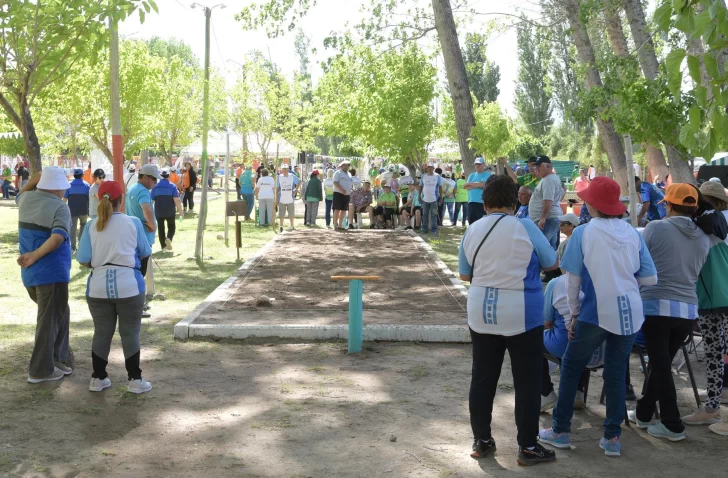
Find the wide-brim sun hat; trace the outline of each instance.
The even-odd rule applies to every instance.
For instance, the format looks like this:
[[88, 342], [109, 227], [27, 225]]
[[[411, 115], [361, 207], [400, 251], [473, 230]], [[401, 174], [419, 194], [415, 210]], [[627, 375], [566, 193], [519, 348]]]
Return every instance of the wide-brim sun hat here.
[[725, 189], [721, 183], [708, 181], [704, 183], [700, 186], [700, 191], [703, 195], [715, 198], [723, 201], [728, 203], [728, 196]]
[[66, 190], [70, 188], [70, 184], [66, 176], [66, 171], [62, 168], [55, 166], [50, 166], [42, 169], [41, 177], [37, 186], [38, 189], [49, 190]]
[[612, 179], [604, 176], [594, 178], [586, 189], [577, 193], [578, 197], [596, 209], [603, 214], [611, 216], [618, 216], [624, 214], [628, 208], [620, 200], [621, 189], [618, 183]]

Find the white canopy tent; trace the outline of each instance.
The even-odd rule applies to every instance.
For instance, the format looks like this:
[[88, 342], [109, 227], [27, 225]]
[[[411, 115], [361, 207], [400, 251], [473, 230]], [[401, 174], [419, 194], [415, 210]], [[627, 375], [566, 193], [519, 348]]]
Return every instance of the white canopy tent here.
[[[208, 136], [208, 145], [207, 149], [208, 155], [213, 155], [217, 156], [226, 154], [227, 150], [226, 143], [226, 134], [223, 132], [213, 132], [211, 131]], [[276, 153], [283, 157], [294, 156], [298, 153], [294, 147], [284, 140], [277, 140], [273, 139], [269, 144], [266, 152], [268, 157], [275, 157]], [[259, 143], [259, 133], [248, 133], [247, 139], [248, 150], [253, 154], [261, 154]], [[190, 145], [182, 149], [181, 154], [188, 156], [198, 156], [202, 154], [202, 141], [199, 139]], [[235, 133], [230, 133], [230, 153], [234, 154], [242, 151], [243, 140], [242, 135]]]

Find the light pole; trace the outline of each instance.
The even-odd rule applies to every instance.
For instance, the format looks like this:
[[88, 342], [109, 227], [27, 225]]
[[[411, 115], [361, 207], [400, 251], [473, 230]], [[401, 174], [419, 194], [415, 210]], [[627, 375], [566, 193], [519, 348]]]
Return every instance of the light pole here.
[[208, 7], [198, 3], [193, 3], [190, 8], [194, 9], [198, 6], [202, 8], [205, 16], [205, 49], [204, 72], [203, 97], [203, 116], [201, 172], [200, 174], [202, 182], [202, 191], [199, 211], [198, 226], [196, 238], [195, 257], [198, 261], [202, 261], [203, 249], [203, 241], [207, 210], [208, 175], [207, 160], [207, 152], [209, 121], [209, 78], [210, 56], [210, 31], [211, 11], [215, 8], [219, 7], [223, 10], [226, 6], [223, 4], [218, 4], [212, 7]]

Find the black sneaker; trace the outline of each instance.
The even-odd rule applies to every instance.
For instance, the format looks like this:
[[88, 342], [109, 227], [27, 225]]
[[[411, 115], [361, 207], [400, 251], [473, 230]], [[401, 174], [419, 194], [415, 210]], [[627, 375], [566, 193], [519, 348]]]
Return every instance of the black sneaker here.
[[542, 463], [552, 462], [556, 460], [555, 452], [545, 448], [539, 444], [536, 444], [532, 450], [530, 450], [519, 447], [519, 450], [517, 460], [518, 464], [524, 466], [530, 466]]
[[489, 440], [475, 439], [472, 446], [472, 452], [470, 456], [475, 459], [481, 459], [486, 457], [490, 454], [496, 450], [496, 443], [491, 437]]
[[632, 384], [628, 384], [627, 386], [625, 398], [626, 401], [636, 401], [637, 399], [636, 395], [633, 388]]

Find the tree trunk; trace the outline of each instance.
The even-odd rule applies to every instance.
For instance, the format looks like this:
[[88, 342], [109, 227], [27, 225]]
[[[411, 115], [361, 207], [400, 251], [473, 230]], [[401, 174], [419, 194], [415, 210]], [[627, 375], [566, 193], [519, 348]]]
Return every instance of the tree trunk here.
[[[610, 43], [614, 52], [619, 58], [626, 59], [630, 58], [626, 37], [622, 25], [622, 21], [619, 13], [621, 0], [606, 0], [605, 5], [603, 10], [606, 22], [607, 30]], [[668, 167], [663, 153], [658, 145], [647, 144], [647, 159], [649, 171], [654, 178], [657, 175], [664, 179], [668, 173]], [[650, 44], [652, 40], [648, 37]]]
[[42, 170], [42, 165], [39, 141], [36, 134], [34, 125], [29, 105], [27, 103], [27, 98], [23, 96], [20, 103], [21, 121], [21, 132], [23, 136], [24, 145], [30, 166], [31, 174], [35, 173]]
[[[565, 0], [564, 3], [567, 16], [572, 31], [580, 62], [586, 70], [586, 89], [603, 86], [600, 74], [597, 68], [593, 48], [585, 25], [580, 18], [579, 0]], [[611, 121], [603, 119], [598, 114], [596, 121], [600, 137], [616, 180], [625, 194], [628, 190], [627, 182], [626, 159], [624, 149]]]
[[473, 108], [473, 103], [461, 50], [458, 38], [450, 0], [431, 0], [434, 14], [435, 25], [444, 59], [446, 72], [452, 100], [460, 153], [464, 169], [467, 174], [474, 172], [474, 164], [475, 152], [469, 147], [469, 141], [471, 129], [475, 124]]
[[670, 162], [670, 174], [673, 183], [686, 183], [695, 184], [696, 180], [686, 159], [680, 151], [675, 147], [670, 145], [666, 145], [667, 154]]

